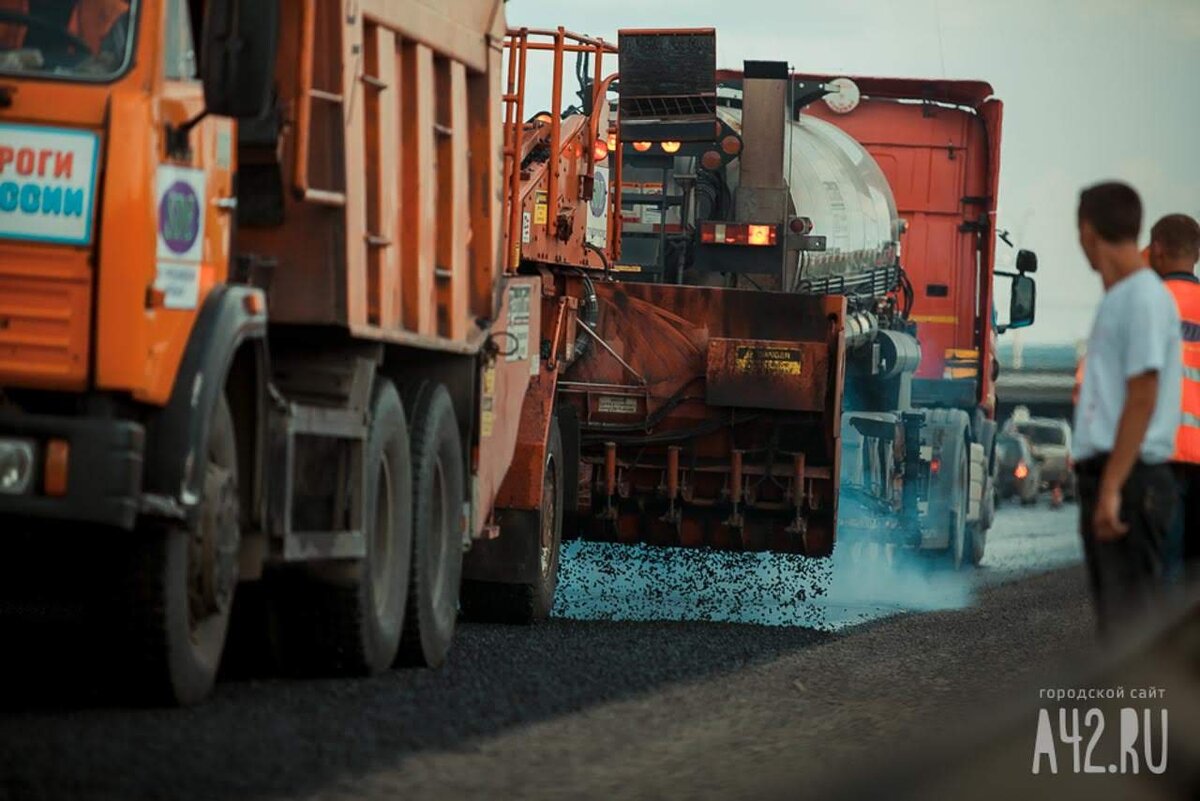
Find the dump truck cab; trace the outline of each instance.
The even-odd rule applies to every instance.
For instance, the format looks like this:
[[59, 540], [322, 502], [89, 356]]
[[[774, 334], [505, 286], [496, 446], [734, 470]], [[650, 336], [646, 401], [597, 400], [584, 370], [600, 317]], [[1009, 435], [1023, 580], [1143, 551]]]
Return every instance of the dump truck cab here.
[[[47, 481], [45, 442], [58, 441], [71, 457], [63, 461], [62, 494], [38, 492], [5, 499], [52, 517], [129, 526], [143, 500], [138, 493], [144, 432], [139, 432], [137, 406], [167, 406], [189, 341], [207, 297], [227, 279], [234, 208], [235, 132], [214, 91], [206, 105], [204, 86], [198, 79], [192, 8], [183, 0], [155, 3], [29, 1], [0, 8], [0, 182], [0, 390], [14, 403], [32, 394], [58, 393], [35, 405], [78, 413], [90, 405], [108, 405], [122, 421], [89, 414], [69, 422], [23, 416], [18, 436], [41, 443], [30, 464], [35, 489]], [[239, 306], [235, 328], [255, 325], [249, 306]], [[108, 475], [108, 487], [87, 478]], [[265, 75], [256, 83], [265, 100]], [[223, 331], [233, 341], [245, 335]]]

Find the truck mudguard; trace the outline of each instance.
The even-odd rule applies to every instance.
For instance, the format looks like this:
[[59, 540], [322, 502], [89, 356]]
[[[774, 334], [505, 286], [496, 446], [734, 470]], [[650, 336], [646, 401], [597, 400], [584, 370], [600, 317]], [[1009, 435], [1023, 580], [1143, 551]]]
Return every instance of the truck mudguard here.
[[[244, 343], [254, 343], [253, 357], [258, 376], [265, 379], [267, 372], [266, 328], [267, 322], [265, 299], [260, 289], [235, 285], [216, 287], [205, 300], [187, 344], [169, 401], [148, 427], [145, 479], [146, 492], [173, 498], [182, 507], [189, 523], [197, 512], [203, 476], [196, 466], [203, 459], [203, 448], [208, 439], [211, 416], [237, 353]], [[265, 383], [260, 379], [254, 401], [257, 406], [256, 421], [265, 420]]]

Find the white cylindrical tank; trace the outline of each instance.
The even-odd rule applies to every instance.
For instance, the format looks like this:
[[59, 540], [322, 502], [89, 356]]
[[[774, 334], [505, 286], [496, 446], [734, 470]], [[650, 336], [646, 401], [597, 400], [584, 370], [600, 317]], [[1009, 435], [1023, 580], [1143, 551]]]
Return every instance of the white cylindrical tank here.
[[[813, 221], [812, 234], [826, 237], [825, 252], [806, 251], [799, 254], [800, 268], [790, 288], [803, 288], [816, 282], [833, 281], [830, 291], [840, 292], [867, 281], [875, 269], [893, 264], [897, 257], [900, 226], [893, 194], [884, 174], [874, 159], [863, 146], [835, 125], [802, 114], [799, 121], [789, 121], [785, 138], [784, 169], [796, 215], [808, 217]], [[739, 108], [721, 106], [717, 112], [733, 129], [741, 133], [741, 113]], [[738, 182], [737, 161], [726, 170], [726, 181], [735, 193]]]

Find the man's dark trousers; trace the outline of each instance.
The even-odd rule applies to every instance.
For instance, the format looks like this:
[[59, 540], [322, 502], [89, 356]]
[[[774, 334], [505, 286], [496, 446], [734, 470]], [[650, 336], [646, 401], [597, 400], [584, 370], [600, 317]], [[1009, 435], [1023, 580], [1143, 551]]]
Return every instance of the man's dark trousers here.
[[1166, 539], [1178, 499], [1178, 486], [1172, 469], [1168, 464], [1148, 465], [1139, 461], [1133, 467], [1122, 491], [1120, 517], [1129, 529], [1121, 538], [1110, 541], [1096, 540], [1093, 523], [1101, 477], [1107, 457], [1101, 456], [1081, 462], [1077, 467], [1079, 480], [1080, 526], [1090, 582], [1100, 630], [1107, 633], [1146, 614], [1162, 597], [1164, 582], [1164, 551]]

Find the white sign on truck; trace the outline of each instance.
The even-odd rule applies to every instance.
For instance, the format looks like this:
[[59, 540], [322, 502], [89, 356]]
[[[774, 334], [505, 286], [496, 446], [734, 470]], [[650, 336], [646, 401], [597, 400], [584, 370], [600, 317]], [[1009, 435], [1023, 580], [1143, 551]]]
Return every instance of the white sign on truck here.
[[85, 246], [91, 242], [96, 175], [98, 136], [89, 131], [0, 123], [0, 238]]

